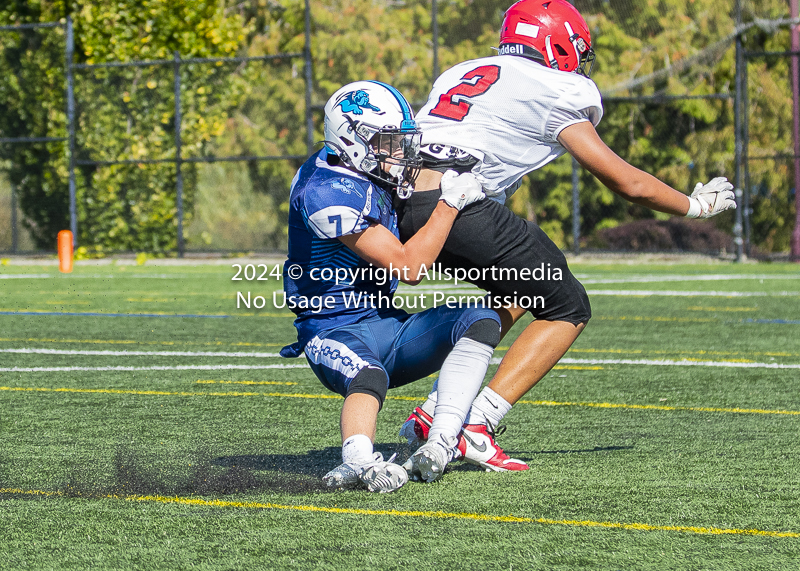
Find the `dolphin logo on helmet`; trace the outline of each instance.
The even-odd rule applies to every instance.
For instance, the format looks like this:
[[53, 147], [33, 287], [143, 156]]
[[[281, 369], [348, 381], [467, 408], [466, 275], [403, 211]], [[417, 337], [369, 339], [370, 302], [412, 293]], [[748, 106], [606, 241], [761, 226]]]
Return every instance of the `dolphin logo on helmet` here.
[[344, 113], [349, 113], [351, 112], [357, 115], [363, 115], [363, 108], [366, 108], [376, 112], [382, 111], [377, 107], [369, 103], [369, 94], [362, 90], [358, 90], [356, 91], [344, 94], [343, 99], [338, 104]]

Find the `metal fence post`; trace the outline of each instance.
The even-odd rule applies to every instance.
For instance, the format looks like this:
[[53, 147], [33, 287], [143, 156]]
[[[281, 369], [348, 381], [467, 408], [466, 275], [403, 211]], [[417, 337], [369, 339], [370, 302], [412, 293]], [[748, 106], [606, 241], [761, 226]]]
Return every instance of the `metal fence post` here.
[[77, 248], [78, 244], [76, 190], [75, 165], [75, 111], [73, 66], [74, 50], [74, 39], [72, 19], [69, 15], [66, 19], [66, 47], [65, 62], [67, 81], [67, 118], [68, 140], [68, 169], [69, 205], [70, 227], [73, 237], [73, 248]]
[[[800, 263], [800, 57], [795, 53], [791, 58], [791, 78], [793, 109], [792, 131], [793, 135], [793, 156], [795, 200], [795, 225], [791, 240], [791, 261]], [[796, 53], [800, 49], [800, 26], [794, 25], [791, 29], [791, 50]], [[800, 7], [797, 0], [790, 0], [790, 17], [796, 19], [800, 13]]]
[[306, 137], [307, 151], [308, 156], [313, 152], [314, 142], [314, 134], [312, 110], [312, 83], [313, 79], [312, 72], [311, 41], [311, 15], [310, 0], [305, 0], [305, 40], [304, 55], [305, 99], [305, 107], [307, 138]]
[[579, 193], [579, 165], [576, 159], [573, 156], [572, 161], [572, 222], [573, 250], [575, 255], [580, 254], [580, 216]]
[[178, 257], [182, 258], [184, 255], [183, 214], [183, 185], [182, 168], [181, 145], [181, 129], [180, 68], [181, 62], [179, 52], [175, 50], [174, 55], [174, 88], [175, 110], [175, 142], [176, 152], [175, 156], [176, 172], [176, 195], [177, 217], [177, 239]]
[[11, 250], [12, 254], [18, 254], [18, 231], [17, 208], [17, 204], [16, 187], [12, 182], [11, 187], [11, 221], [12, 241]]
[[751, 191], [749, 161], [749, 124], [748, 59], [745, 52], [742, 59], [743, 63], [742, 75], [743, 115], [742, 135], [743, 139], [742, 159], [744, 168], [744, 186], [743, 207], [745, 252], [748, 257], [752, 256], [751, 229], [751, 216], [752, 212], [751, 203]]
[[[735, 97], [734, 104], [735, 134], [735, 176], [734, 180], [735, 192], [738, 206], [735, 211], [735, 221], [733, 229], [736, 254], [735, 262], [741, 262], [743, 257], [743, 218], [742, 213], [743, 207], [741, 197], [743, 196], [741, 170], [743, 140], [742, 142], [742, 119], [741, 115], [742, 105], [742, 82], [743, 52], [741, 34], [737, 34], [736, 39]], [[739, 14], [737, 18], [737, 24], [741, 24], [740, 2], [736, 1]]]
[[438, 78], [439, 74], [438, 39], [439, 41], [438, 12], [438, 4], [437, 0], [432, 0], [432, 14], [433, 58], [433, 74], [432, 83]]

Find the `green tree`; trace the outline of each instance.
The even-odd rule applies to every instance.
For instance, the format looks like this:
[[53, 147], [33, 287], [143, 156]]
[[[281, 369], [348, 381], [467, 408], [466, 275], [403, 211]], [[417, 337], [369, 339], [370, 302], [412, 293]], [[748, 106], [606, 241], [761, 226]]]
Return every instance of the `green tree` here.
[[[305, 118], [305, 88], [303, 60], [296, 57], [262, 61], [254, 61], [231, 70], [230, 81], [239, 94], [228, 114], [221, 133], [210, 142], [209, 151], [218, 156], [294, 156], [302, 158], [290, 160], [256, 161], [224, 163], [201, 168], [198, 190], [201, 194], [196, 214], [198, 218], [190, 229], [196, 242], [198, 237], [210, 247], [229, 249], [279, 249], [286, 248], [288, 200], [291, 180], [307, 154]], [[304, 3], [300, 1], [278, 3], [259, 0], [245, 7], [242, 17], [248, 22], [247, 55], [253, 57], [302, 52], [304, 47]], [[321, 139], [321, 130], [314, 134], [314, 141]]]
[[[248, 29], [239, 13], [228, 11], [224, 3], [202, 0], [115, 2], [103, 0], [73, 2], [68, 6], [75, 20], [76, 60], [84, 63], [123, 62], [145, 59], [172, 59], [175, 50], [184, 58], [234, 56], [245, 41]], [[78, 159], [101, 161], [174, 158], [174, 116], [172, 69], [170, 65], [127, 68], [80, 69], [75, 78], [78, 119]], [[141, 165], [83, 166], [78, 170], [79, 238], [97, 249], [166, 251], [176, 246], [175, 168], [171, 164]], [[67, 176], [61, 147], [13, 148], [11, 179], [19, 189], [22, 209], [40, 247], [49, 247], [57, 230], [66, 228]], [[16, 58], [17, 70], [0, 81], [0, 88], [17, 96], [3, 99], [10, 108], [10, 117], [19, 116], [17, 131], [44, 132], [49, 136], [64, 136], [64, 66], [53, 66], [51, 61], [29, 54]], [[237, 90], [210, 66], [182, 66], [182, 137], [186, 155], [202, 153], [204, 146], [222, 131], [227, 108], [236, 105]], [[65, 2], [16, 2], [0, 13], [3, 24], [54, 20], [66, 16]], [[185, 165], [186, 213], [191, 214], [194, 167]], [[30, 114], [30, 90], [47, 91], [38, 114]], [[35, 78], [39, 73], [53, 80], [47, 83]]]
[[[736, 67], [730, 35], [734, 28], [733, 0], [575, 0], [591, 27], [598, 59], [593, 78], [607, 98], [600, 134], [621, 157], [688, 193], [696, 181], [734, 173], [734, 116], [732, 100], [688, 100], [642, 103], [614, 100], [613, 96], [732, 94]], [[185, 0], [177, 4], [90, 2], [73, 4], [81, 62], [169, 58], [175, 49], [185, 56], [245, 54], [264, 55], [303, 51], [304, 43], [304, 0], [255, 0], [237, 5]], [[297, 58], [235, 67], [184, 66], [182, 73], [184, 109], [183, 134], [185, 155], [306, 155], [304, 62]], [[396, 85], [418, 108], [424, 102], [434, 78], [431, 1], [326, 0], [312, 3], [314, 142], [323, 139], [321, 106], [340, 85], [360, 79], [376, 79]], [[80, 73], [80, 157], [102, 160], [172, 157], [171, 66]], [[105, 247], [164, 249], [174, 247], [174, 169], [169, 165], [124, 165], [80, 170], [82, 237]], [[218, 165], [202, 171], [204, 207], [198, 229], [238, 225], [260, 229], [264, 239], [254, 247], [283, 247], [289, 184], [301, 160]], [[42, 50], [15, 68], [5, 60], [1, 65], [15, 72], [0, 75], [0, 93], [13, 111], [0, 119], [4, 135], [12, 128], [34, 134], [63, 134], [63, 75]], [[787, 59], [774, 58], [750, 64], [750, 155], [765, 156], [790, 147], [790, 96]], [[508, 0], [452, 0], [439, 2], [439, 59], [441, 70], [463, 60], [491, 55]], [[38, 229], [52, 223], [41, 235], [48, 244], [55, 229], [63, 227], [66, 194], [61, 142], [15, 150], [16, 183], [30, 198], [25, 211]], [[539, 222], [561, 247], [571, 245], [571, 163], [567, 157], [529, 175], [509, 205], [521, 215]], [[750, 163], [754, 200], [753, 239], [768, 249], [785, 249], [791, 229], [790, 163], [761, 160]], [[620, 199], [583, 171], [581, 175], [581, 226], [583, 234], [636, 219], [660, 216]], [[17, 1], [0, 13], [4, 23], [62, 18], [63, 2]], [[754, 28], [744, 38], [747, 50], [786, 48], [788, 33]], [[745, 2], [744, 22], [788, 15], [784, 0]], [[186, 164], [188, 207], [197, 178], [196, 170]], [[37, 93], [45, 94], [40, 111], [24, 109]], [[733, 212], [714, 219], [720, 227], [731, 229]], [[14, 42], [1, 36], [7, 54]], [[54, 30], [54, 45], [61, 41]]]
[[[732, 41], [722, 42], [735, 28], [735, 4], [728, 0], [663, 0], [659, 2], [594, 2], [578, 3], [592, 25], [599, 65], [593, 77], [604, 92], [612, 95], [700, 95], [714, 93], [733, 93], [735, 82], [735, 54]], [[702, 181], [723, 174], [732, 179], [735, 173], [734, 122], [733, 100], [683, 100], [657, 104], [612, 103], [607, 99], [605, 116], [598, 130], [606, 142], [625, 159], [687, 193], [697, 181]], [[788, 148], [787, 132], [790, 117], [787, 63], [785, 59], [769, 67], [750, 65], [751, 156], [759, 150]], [[789, 180], [786, 169], [760, 168], [751, 162], [751, 171], [764, 196], [754, 200], [754, 242], [770, 250], [786, 249], [791, 228], [787, 225]], [[610, 204], [604, 200], [605, 190], [591, 177], [582, 177], [582, 226], [585, 233], [635, 218], [660, 216], [614, 198]], [[786, 32], [762, 32], [755, 28], [744, 36], [745, 50], [784, 49], [788, 44]], [[745, 3], [744, 23], [757, 18], [788, 17], [785, 3], [773, 0], [757, 3]], [[713, 219], [717, 226], [730, 232], [735, 214], [731, 212]], [[654, 77], [638, 85], [637, 78]]]
[[[224, 3], [201, 0], [188, 0], [166, 3], [156, 0], [136, 2], [85, 2], [75, 20], [79, 51], [87, 63], [120, 62], [139, 60], [171, 60], [176, 51], [183, 59], [233, 56], [237, 54], [246, 37], [245, 23], [239, 14], [227, 10]], [[173, 67], [168, 64], [147, 67], [90, 69], [76, 78], [77, 96], [81, 103], [79, 125], [81, 156], [101, 161], [174, 158], [175, 154]], [[80, 196], [82, 237], [90, 237], [97, 248], [157, 251], [172, 250], [176, 245], [176, 178], [174, 165], [168, 164], [129, 164], [83, 168]], [[202, 156], [208, 143], [222, 133], [228, 109], [235, 106], [241, 91], [230, 81], [230, 73], [207, 64], [190, 64], [180, 66], [183, 157]], [[182, 169], [185, 180], [184, 207], [187, 223], [191, 217], [197, 168], [189, 162]]]

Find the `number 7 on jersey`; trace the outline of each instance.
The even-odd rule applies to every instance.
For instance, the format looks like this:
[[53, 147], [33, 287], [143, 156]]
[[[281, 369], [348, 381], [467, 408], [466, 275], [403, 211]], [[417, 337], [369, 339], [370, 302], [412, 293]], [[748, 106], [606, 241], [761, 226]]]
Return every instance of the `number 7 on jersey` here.
[[[485, 94], [492, 85], [498, 81], [500, 74], [500, 67], [495, 65], [488, 65], [478, 67], [466, 73], [461, 79], [460, 83], [440, 96], [438, 104], [428, 114], [457, 121], [463, 121], [473, 105], [462, 97], [475, 97]], [[457, 96], [461, 96], [457, 102], [453, 101]]]

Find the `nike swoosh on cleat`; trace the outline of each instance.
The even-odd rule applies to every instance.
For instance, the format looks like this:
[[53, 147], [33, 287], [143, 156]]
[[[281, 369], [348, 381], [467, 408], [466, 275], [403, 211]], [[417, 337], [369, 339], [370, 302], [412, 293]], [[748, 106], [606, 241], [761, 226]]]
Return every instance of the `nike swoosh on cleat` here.
[[486, 451], [487, 447], [486, 443], [482, 443], [479, 447], [474, 440], [468, 436], [466, 432], [462, 432], [462, 434], [467, 442], [469, 442], [478, 452], [482, 453]]

